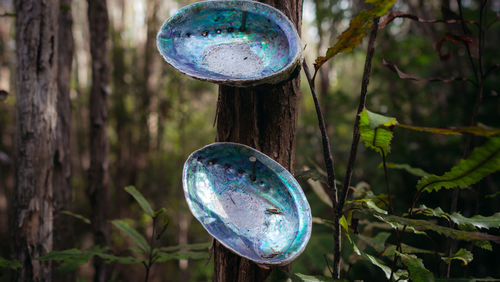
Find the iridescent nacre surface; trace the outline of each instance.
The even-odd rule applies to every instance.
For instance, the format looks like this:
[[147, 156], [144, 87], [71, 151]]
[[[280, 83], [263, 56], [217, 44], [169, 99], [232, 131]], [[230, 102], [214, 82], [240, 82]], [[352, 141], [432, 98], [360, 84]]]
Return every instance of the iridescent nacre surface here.
[[268, 5], [257, 2], [244, 0], [233, 0], [229, 1], [213, 0], [194, 3], [181, 9], [164, 23], [157, 36], [157, 45], [160, 52], [168, 63], [182, 72], [192, 77], [217, 83], [239, 86], [251, 86], [266, 83], [277, 83], [288, 78], [297, 66], [301, 57], [301, 46], [299, 37], [295, 28], [285, 15], [278, 10]]
[[194, 152], [185, 163], [183, 173], [183, 184], [186, 200], [192, 213], [210, 234], [225, 246], [239, 255], [261, 264], [278, 265], [290, 263], [303, 251], [310, 237], [311, 231], [311, 213], [309, 204], [299, 184], [288, 171], [272, 159], [256, 150], [244, 145], [232, 143], [214, 143]]

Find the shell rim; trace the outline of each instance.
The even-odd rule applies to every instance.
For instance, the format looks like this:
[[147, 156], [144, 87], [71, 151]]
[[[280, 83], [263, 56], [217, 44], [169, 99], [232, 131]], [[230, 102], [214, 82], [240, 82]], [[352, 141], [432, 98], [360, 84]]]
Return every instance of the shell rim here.
[[[206, 231], [214, 238], [225, 247], [237, 255], [259, 264], [268, 265], [275, 265], [277, 266], [289, 264], [302, 254], [306, 247], [310, 239], [312, 231], [312, 217], [310, 205], [300, 185], [292, 174], [280, 164], [265, 154], [249, 146], [243, 144], [232, 142], [214, 142], [203, 147], [191, 153], [185, 162], [183, 168], [183, 174], [182, 179], [184, 195], [189, 208], [192, 214], [201, 224]], [[240, 253], [229, 246], [223, 241], [219, 239], [217, 235], [213, 234], [209, 230], [205, 228], [205, 224], [195, 215], [191, 202], [188, 197], [187, 188], [187, 173], [188, 163], [195, 154], [209, 147], [216, 146], [218, 145], [228, 145], [239, 146], [247, 149], [264, 157], [265, 160], [269, 162], [267, 165], [276, 166], [283, 169], [291, 178], [290, 178], [299, 189], [297, 189], [297, 193], [305, 200], [304, 203], [306, 205], [309, 212], [305, 219], [306, 235], [302, 238], [304, 238], [296, 252], [286, 259], [279, 261], [263, 261], [256, 260]], [[268, 166], [274, 173], [274, 169]], [[294, 238], [293, 244], [297, 237]]]
[[[204, 0], [187, 5], [181, 8], [173, 15], [165, 20], [159, 30], [156, 37], [158, 51], [167, 63], [182, 73], [196, 79], [203, 81], [212, 82], [217, 84], [221, 84], [237, 86], [254, 86], [262, 84], [276, 84], [287, 79], [281, 77], [286, 73], [292, 73], [299, 64], [302, 57], [302, 45], [300, 37], [295, 26], [284, 13], [272, 6], [264, 3], [248, 0]], [[159, 38], [162, 31], [170, 22], [179, 17], [181, 11], [188, 10], [198, 5], [204, 5], [211, 2], [217, 2], [222, 3], [226, 2], [235, 3], [251, 2], [258, 5], [265, 7], [281, 15], [286, 23], [292, 28], [292, 36], [297, 39], [297, 48], [295, 56], [290, 62], [279, 71], [273, 74], [252, 79], [242, 78], [231, 78], [219, 79], [197, 75], [181, 68], [182, 64], [178, 64], [172, 60], [165, 54], [161, 51]]]

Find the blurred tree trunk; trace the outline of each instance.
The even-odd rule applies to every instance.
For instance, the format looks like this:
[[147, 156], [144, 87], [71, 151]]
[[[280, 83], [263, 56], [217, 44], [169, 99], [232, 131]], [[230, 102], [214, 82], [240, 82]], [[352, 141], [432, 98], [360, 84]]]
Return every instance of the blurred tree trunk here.
[[57, 64], [58, 52], [57, 31], [59, 4], [59, 0], [17, 0], [15, 4], [16, 16], [17, 85], [16, 164], [16, 187], [13, 197], [13, 219], [10, 231], [14, 244], [13, 248], [15, 258], [23, 265], [14, 275], [12, 281], [51, 281], [51, 263], [34, 260], [52, 250], [53, 242], [53, 208], [52, 204], [53, 192], [52, 177], [56, 135], [57, 115]]
[[[90, 95], [90, 154], [89, 185], [88, 190], [92, 212], [92, 224], [94, 235], [94, 240], [96, 245], [105, 246], [109, 245], [109, 239], [108, 208], [109, 204], [108, 185], [108, 155], [109, 149], [108, 138], [106, 132], [108, 115], [107, 96], [109, 93], [109, 64], [107, 60], [108, 50], [108, 30], [109, 22], [106, 1], [96, 0], [88, 0], [88, 15], [90, 31], [90, 48], [92, 60], [92, 83]], [[101, 259], [95, 259], [94, 264], [95, 272], [94, 277], [94, 281], [106, 281], [109, 277], [108, 269]]]
[[[295, 149], [295, 141], [297, 118], [297, 104], [299, 97], [299, 79], [297, 70], [291, 79], [276, 85], [266, 85], [250, 88], [238, 88], [226, 86], [220, 86], [217, 116], [217, 141], [230, 141], [245, 144], [257, 149], [268, 155], [293, 172]], [[262, 268], [247, 259], [240, 257], [223, 247], [220, 243], [216, 242], [214, 249], [214, 281], [264, 281], [271, 271]], [[278, 8], [287, 15], [300, 31], [301, 24], [302, 0], [267, 0], [260, 1]]]
[[154, 91], [153, 86], [153, 72], [155, 60], [153, 60], [153, 56], [157, 53], [155, 49], [156, 43], [156, 34], [158, 30], [157, 12], [159, 9], [159, 0], [147, 0], [146, 19], [146, 27], [147, 31], [144, 49], [143, 81], [143, 91], [139, 94], [140, 106], [139, 104], [140, 120], [140, 140], [139, 144], [141, 157], [146, 158], [147, 159], [151, 143], [150, 129], [148, 123], [149, 115], [150, 117], [152, 95]]
[[[71, 74], [74, 48], [74, 44], [72, 30], [73, 20], [71, 12], [71, 0], [60, 0], [60, 12], [58, 18], [58, 73], [57, 82], [58, 86], [57, 107], [58, 121], [57, 119], [54, 165], [53, 183], [54, 223], [55, 228], [53, 233], [54, 243], [54, 250], [63, 250], [73, 248], [73, 230], [72, 225], [73, 219], [62, 214], [61, 211], [70, 209], [72, 197], [71, 184], [71, 154], [70, 143], [71, 121], [71, 104], [70, 100]], [[53, 281], [74, 281], [74, 275], [69, 274], [64, 276], [54, 275]]]

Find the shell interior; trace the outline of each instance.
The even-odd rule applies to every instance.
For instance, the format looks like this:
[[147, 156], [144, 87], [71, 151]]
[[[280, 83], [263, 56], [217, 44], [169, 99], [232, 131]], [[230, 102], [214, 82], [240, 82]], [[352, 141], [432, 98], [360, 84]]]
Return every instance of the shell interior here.
[[255, 85], [263, 83], [276, 83], [287, 78], [295, 68], [300, 57], [300, 40], [292, 23], [278, 10], [270, 6], [258, 2], [242, 0], [224, 1], [219, 1], [200, 2], [184, 7], [164, 23], [158, 35], [158, 48], [166, 61], [182, 72], [199, 79], [220, 83], [239, 85]]
[[311, 231], [311, 214], [308, 202], [300, 186], [290, 173], [276, 162], [265, 155], [247, 146], [231, 143], [215, 143], [193, 153], [185, 163], [183, 177], [184, 190], [187, 202], [193, 214], [210, 234], [229, 249], [242, 256], [261, 264], [273, 264], [277, 265], [289, 263], [303, 251], [309, 239]]

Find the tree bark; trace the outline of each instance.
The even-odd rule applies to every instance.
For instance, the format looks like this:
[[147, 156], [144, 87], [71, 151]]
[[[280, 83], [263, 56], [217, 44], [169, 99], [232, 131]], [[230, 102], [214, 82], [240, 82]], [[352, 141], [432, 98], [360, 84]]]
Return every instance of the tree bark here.
[[[88, 193], [92, 210], [92, 224], [94, 235], [94, 240], [96, 245], [105, 246], [109, 245], [109, 236], [108, 211], [109, 202], [108, 185], [108, 155], [109, 149], [108, 138], [106, 133], [108, 114], [107, 98], [109, 90], [109, 64], [107, 60], [108, 50], [108, 32], [109, 22], [106, 1], [98, 0], [88, 0], [88, 15], [90, 31], [90, 48], [92, 60], [92, 83], [90, 95], [90, 156], [89, 181]], [[106, 282], [109, 277], [108, 269], [101, 259], [94, 259], [94, 266], [95, 270], [94, 277], [94, 281]]]
[[[60, 0], [60, 10], [58, 18], [58, 71], [57, 84], [58, 88], [57, 103], [57, 118], [55, 149], [53, 182], [54, 224], [54, 250], [63, 250], [72, 248], [74, 239], [72, 225], [73, 219], [60, 213], [61, 211], [70, 209], [72, 192], [71, 187], [71, 154], [70, 143], [71, 121], [71, 110], [70, 93], [71, 75], [74, 47], [73, 36], [72, 32], [73, 20], [71, 12], [71, 0]], [[53, 281], [74, 281], [74, 275], [69, 274], [64, 276], [54, 275]]]
[[59, 6], [59, 0], [16, 0], [15, 5], [16, 15], [17, 92], [16, 135], [16, 188], [14, 192], [11, 233], [14, 244], [13, 249], [15, 258], [23, 265], [14, 275], [12, 281], [51, 281], [51, 262], [38, 262], [35, 258], [44, 255], [52, 250], [53, 240], [53, 208], [52, 204], [53, 190], [52, 178], [53, 174], [53, 164], [55, 148], [53, 144], [56, 139], [57, 112], [57, 60], [58, 56], [57, 25]]
[[[219, 99], [217, 113], [217, 141], [227, 141], [240, 143], [248, 145], [261, 151], [277, 161], [290, 171], [293, 172], [295, 149], [295, 141], [297, 118], [297, 104], [299, 97], [299, 68], [290, 79], [277, 85], [267, 85], [249, 88], [238, 88], [227, 86], [219, 86]], [[264, 281], [271, 271], [260, 267], [254, 263], [233, 253], [224, 247], [217, 241], [214, 248], [214, 281]], [[266, 0], [260, 1], [273, 6], [285, 13], [296, 26], [299, 32], [301, 26], [302, 0]]]

